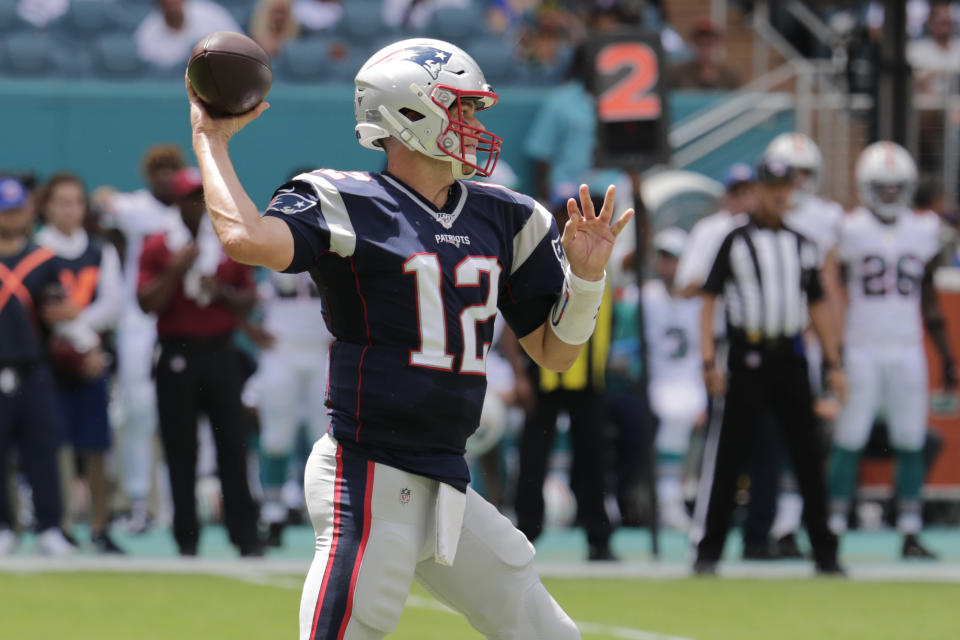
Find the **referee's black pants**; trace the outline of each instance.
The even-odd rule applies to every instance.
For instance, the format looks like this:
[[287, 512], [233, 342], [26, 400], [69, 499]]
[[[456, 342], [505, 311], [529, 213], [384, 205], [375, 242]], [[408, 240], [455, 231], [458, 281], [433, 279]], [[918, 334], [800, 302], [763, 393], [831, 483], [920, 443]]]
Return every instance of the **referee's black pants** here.
[[200, 536], [195, 492], [198, 450], [197, 421], [199, 414], [206, 414], [211, 424], [223, 497], [224, 517], [230, 540], [243, 552], [254, 549], [259, 545], [257, 531], [258, 509], [250, 494], [247, 472], [246, 422], [241, 401], [243, 374], [241, 357], [228, 335], [217, 339], [201, 341], [193, 340], [162, 339], [160, 356], [156, 368], [156, 380], [160, 433], [169, 470], [174, 511], [173, 527], [175, 540], [183, 553], [195, 552]]
[[537, 394], [537, 406], [527, 418], [521, 440], [519, 455], [520, 459], [515, 502], [519, 530], [532, 542], [542, 533], [545, 508], [543, 490], [556, 431], [556, 423], [559, 412], [564, 409], [569, 413], [572, 455], [571, 470], [571, 487], [577, 501], [577, 516], [584, 527], [590, 546], [605, 547], [611, 538], [612, 528], [604, 506], [606, 455], [604, 402], [600, 394], [590, 390], [558, 390]]
[[804, 504], [803, 520], [813, 547], [814, 558], [818, 566], [829, 566], [836, 562], [837, 540], [827, 527], [827, 504], [824, 471], [809, 382], [807, 364], [801, 347], [793, 340], [758, 349], [740, 341], [731, 344], [728, 366], [729, 380], [720, 432], [707, 437], [715, 441], [716, 455], [708, 449], [704, 463], [704, 473], [714, 464], [703, 536], [697, 546], [697, 563], [715, 563], [720, 559], [732, 516], [737, 480], [752, 449], [759, 429], [779, 427], [794, 467]]

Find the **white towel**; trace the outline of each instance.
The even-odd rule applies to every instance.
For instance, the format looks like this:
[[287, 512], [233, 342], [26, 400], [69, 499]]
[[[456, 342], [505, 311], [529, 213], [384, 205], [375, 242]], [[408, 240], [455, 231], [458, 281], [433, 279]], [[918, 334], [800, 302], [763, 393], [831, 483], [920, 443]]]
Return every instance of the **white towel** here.
[[454, 562], [462, 529], [466, 503], [466, 494], [445, 483], [440, 482], [436, 502], [436, 543], [434, 557], [436, 562], [445, 566], [452, 566]]
[[180, 250], [192, 241], [196, 242], [199, 252], [198, 256], [184, 276], [183, 281], [184, 292], [187, 297], [193, 300], [201, 307], [207, 306], [213, 301], [210, 293], [202, 288], [201, 279], [205, 276], [214, 276], [223, 257], [221, 246], [217, 236], [208, 217], [204, 216], [200, 223], [195, 240], [181, 218], [178, 216], [169, 218], [169, 224], [166, 236], [166, 245], [172, 253]]

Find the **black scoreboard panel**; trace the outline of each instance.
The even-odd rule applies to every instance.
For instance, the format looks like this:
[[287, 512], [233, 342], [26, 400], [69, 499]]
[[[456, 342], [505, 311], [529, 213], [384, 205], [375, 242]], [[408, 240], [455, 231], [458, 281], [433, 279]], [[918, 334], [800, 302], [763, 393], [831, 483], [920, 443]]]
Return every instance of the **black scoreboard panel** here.
[[641, 170], [669, 159], [670, 152], [667, 141], [668, 113], [663, 69], [666, 65], [658, 34], [632, 30], [592, 36], [585, 45], [590, 73], [589, 85], [596, 98], [598, 124], [597, 133], [596, 166]]

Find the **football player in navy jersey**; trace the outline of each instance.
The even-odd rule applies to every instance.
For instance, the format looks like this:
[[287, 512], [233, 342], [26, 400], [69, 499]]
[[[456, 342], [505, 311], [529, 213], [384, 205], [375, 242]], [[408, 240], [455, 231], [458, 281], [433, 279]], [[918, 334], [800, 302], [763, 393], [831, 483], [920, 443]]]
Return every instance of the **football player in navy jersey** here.
[[614, 187], [608, 188], [602, 209], [596, 213], [585, 185], [580, 188], [580, 206], [571, 198], [562, 238], [550, 213], [532, 199], [500, 187], [465, 181], [472, 176], [488, 176], [496, 164], [502, 140], [485, 129], [476, 116], [498, 100], [476, 63], [461, 49], [439, 40], [419, 39], [396, 42], [371, 56], [355, 78], [356, 136], [361, 145], [387, 153], [387, 169], [382, 174], [323, 170], [300, 174], [279, 189], [262, 217], [238, 179], [228, 153], [228, 139], [267, 109], [266, 103], [237, 118], [213, 119], [189, 89], [194, 148], [200, 165], [211, 218], [227, 253], [238, 261], [290, 272], [309, 271], [320, 289], [331, 335], [328, 433], [315, 444], [305, 472], [305, 495], [316, 534], [316, 555], [305, 582], [300, 609], [300, 639], [381, 639], [395, 629], [413, 579], [465, 616], [485, 637], [562, 640], [581, 637], [575, 625], [547, 592], [533, 569], [534, 548], [496, 509], [467, 487], [469, 476], [463, 454], [466, 439], [477, 427], [486, 384], [484, 367], [498, 308], [531, 359], [554, 371], [569, 368], [592, 333], [604, 286], [605, 268], [616, 237], [633, 213], [630, 209], [612, 224]]

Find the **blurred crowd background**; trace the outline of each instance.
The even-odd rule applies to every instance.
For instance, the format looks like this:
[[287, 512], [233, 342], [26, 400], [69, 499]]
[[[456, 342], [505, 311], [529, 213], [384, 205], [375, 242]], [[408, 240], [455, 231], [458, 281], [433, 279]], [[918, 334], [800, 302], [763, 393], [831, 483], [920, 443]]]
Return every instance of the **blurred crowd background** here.
[[[481, 429], [468, 448], [476, 487], [535, 539], [544, 526], [584, 526], [592, 560], [616, 559], [608, 540], [616, 526], [689, 527], [708, 411], [694, 339], [677, 324], [673, 354], [689, 365], [667, 393], [669, 409], [657, 407], [641, 385], [665, 383], [645, 364], [658, 343], [637, 333], [638, 299], [650, 295], [651, 308], [664, 301], [684, 252], [685, 230], [715, 210], [743, 211], [753, 166], [776, 135], [799, 130], [817, 146], [819, 193], [849, 209], [858, 204], [852, 166], [867, 143], [892, 136], [881, 84], [886, 57], [884, 2], [810, 1], [805, 2], [621, 0], [0, 0], [0, 93], [6, 97], [8, 141], [0, 153], [2, 211], [24, 211], [26, 234], [55, 253], [66, 254], [82, 229], [85, 247], [96, 246], [100, 284], [86, 294], [64, 275], [37, 306], [47, 359], [55, 368], [57, 443], [48, 443], [57, 471], [31, 473], [12, 437], [0, 442], [6, 470], [0, 481], [10, 507], [9, 522], [0, 521], [0, 552], [13, 552], [18, 532], [38, 529], [40, 551], [67, 555], [78, 547], [111, 554], [124, 551], [111, 530], [133, 535], [172, 525], [181, 553], [193, 555], [201, 523], [225, 523], [241, 555], [262, 555], [264, 546], [283, 545], [283, 527], [304, 522], [301, 467], [313, 441], [326, 427], [323, 400], [328, 340], [319, 320], [321, 301], [309, 279], [246, 269], [223, 270], [202, 217], [202, 189], [191, 162], [182, 77], [193, 44], [212, 30], [244, 31], [273, 58], [275, 120], [238, 144], [240, 173], [250, 173], [255, 202], [264, 207], [276, 185], [306, 169], [379, 169], [374, 154], [360, 155], [353, 144], [349, 84], [363, 61], [390, 41], [422, 35], [452, 41], [473, 55], [502, 99], [485, 124], [505, 138], [503, 162], [493, 180], [533, 195], [552, 211], [580, 184], [620, 184], [622, 205], [641, 204], [647, 222], [614, 259], [610, 292], [587, 356], [562, 377], [531, 367], [505, 330], [488, 361], [489, 396]], [[958, 4], [908, 0], [904, 52], [913, 80], [904, 141], [921, 170], [915, 206], [944, 220], [943, 286], [960, 260], [955, 247], [960, 147]], [[595, 35], [640, 28], [659, 42], [671, 155], [668, 165], [634, 171], [595, 167], [596, 114], [578, 54]], [[196, 380], [193, 390], [171, 389], [157, 373], [158, 313], [160, 342], [172, 324], [192, 338], [182, 359], [163, 363], [172, 372], [212, 349], [236, 379], [214, 393]], [[869, 528], [891, 522], [889, 469], [873, 465], [853, 522]], [[960, 519], [960, 472], [952, 467], [928, 495], [928, 521], [956, 526]], [[955, 425], [932, 430], [928, 474], [933, 475], [937, 452], [951, 465], [960, 465], [960, 436]], [[658, 423], [682, 421], [680, 443], [654, 440]], [[60, 497], [59, 519], [52, 523], [36, 500], [54, 491]], [[102, 408], [78, 404], [72, 392], [97, 385]], [[198, 429], [165, 434], [157, 425], [163, 416], [180, 425], [198, 421]], [[189, 451], [175, 462], [163, 454], [173, 446]], [[879, 438], [872, 452], [889, 458], [889, 445]], [[174, 512], [177, 507], [196, 501], [197, 515]], [[750, 483], [745, 480], [737, 501], [750, 502]], [[171, 299], [185, 315], [169, 318]], [[827, 429], [832, 409], [819, 411]], [[946, 415], [957, 408], [941, 397]]]

